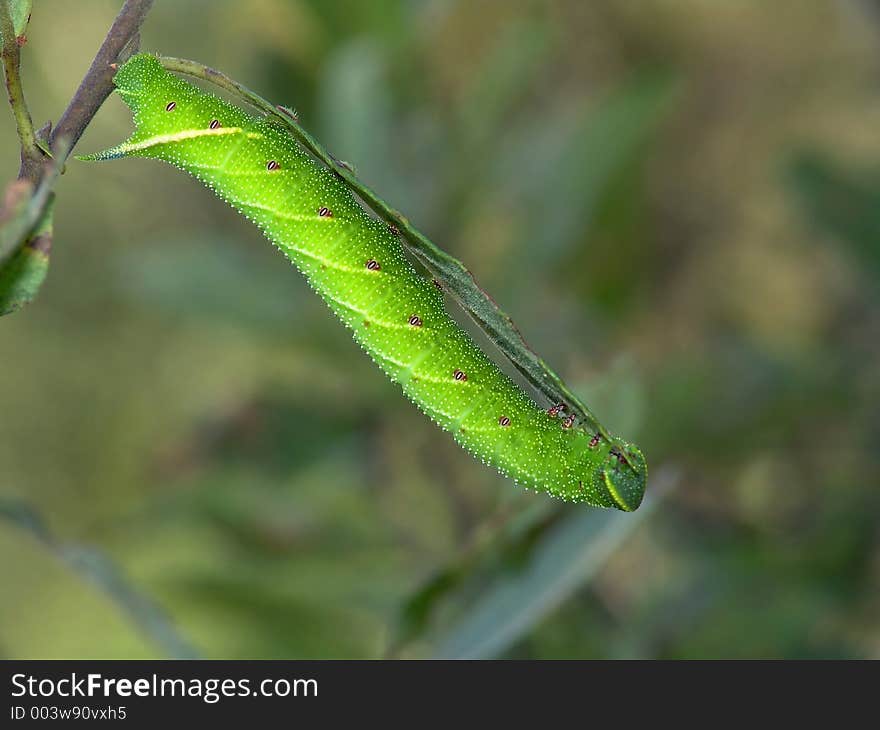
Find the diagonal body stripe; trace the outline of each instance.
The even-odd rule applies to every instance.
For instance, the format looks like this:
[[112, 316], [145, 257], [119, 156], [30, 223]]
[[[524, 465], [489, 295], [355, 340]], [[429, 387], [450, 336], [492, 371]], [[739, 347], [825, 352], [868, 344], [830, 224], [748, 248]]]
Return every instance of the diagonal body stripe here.
[[[165, 134], [156, 135], [134, 143], [126, 143], [114, 149], [125, 155], [133, 154], [162, 144], [166, 144], [205, 137], [216, 137], [241, 134], [244, 130], [238, 127], [222, 127], [215, 129], [194, 129]], [[244, 132], [249, 138], [254, 134]]]
[[[439, 421], [469, 451], [522, 484], [570, 500], [630, 511], [641, 501], [646, 471], [640, 451], [615, 439], [613, 446], [640, 460], [640, 470], [627, 479], [610, 442], [591, 443], [592, 434], [578, 430], [561, 439], [540, 408], [501, 369], [487, 362], [486, 356], [445, 310], [441, 296], [427, 296], [424, 281], [405, 255], [399, 240], [385, 241], [376, 222], [361, 209], [348, 187], [282, 132], [164, 71], [156, 58], [141, 53], [122, 65], [115, 80], [125, 101], [135, 113], [138, 137], [91, 159], [133, 156], [157, 157], [187, 170], [250, 219], [302, 269], [316, 290], [353, 331], [358, 342], [427, 414]], [[375, 258], [394, 262], [392, 276], [355, 265], [358, 260], [367, 263]], [[450, 377], [456, 367], [469, 370], [479, 362], [480, 376], [461, 383]], [[411, 312], [431, 325], [419, 328], [400, 318], [403, 311]], [[369, 320], [370, 327], [358, 327], [357, 316]], [[500, 426], [500, 418], [509, 418], [509, 426]], [[220, 126], [212, 129], [208, 120], [217, 120]], [[317, 227], [318, 222], [344, 226]], [[246, 144], [246, 140], [264, 140], [259, 144]], [[320, 275], [312, 261], [322, 264]], [[417, 337], [402, 333], [417, 330]]]

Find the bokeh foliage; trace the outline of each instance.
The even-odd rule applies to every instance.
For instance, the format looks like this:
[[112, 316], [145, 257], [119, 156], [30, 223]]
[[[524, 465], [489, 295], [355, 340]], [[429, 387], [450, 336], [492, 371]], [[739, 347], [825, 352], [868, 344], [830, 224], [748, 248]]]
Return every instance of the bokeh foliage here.
[[[142, 33], [142, 48], [199, 59], [298, 111], [303, 124], [436, 242], [466, 262], [542, 355], [579, 391], [609, 428], [642, 444], [663, 497], [633, 516], [593, 511], [522, 492], [465, 455], [399, 395], [284, 261], [244, 221], [175, 170], [141, 161], [100, 166], [70, 163], [58, 188], [52, 270], [36, 303], [0, 321], [0, 654], [12, 657], [142, 656], [279, 657], [470, 656], [549, 657], [877, 656], [880, 646], [880, 297], [880, 92], [880, 20], [872, 3], [814, 0], [797, 4], [698, 0], [512, 2], [386, 2], [158, 0]], [[119, 3], [43, 0], [36, 7], [23, 57], [24, 82], [36, 122], [58, 114], [86, 69]], [[86, 134], [78, 151], [101, 149], [127, 136], [129, 121], [121, 103], [111, 99]], [[18, 153], [10, 114], [0, 115], [0, 160], [12, 178]]]

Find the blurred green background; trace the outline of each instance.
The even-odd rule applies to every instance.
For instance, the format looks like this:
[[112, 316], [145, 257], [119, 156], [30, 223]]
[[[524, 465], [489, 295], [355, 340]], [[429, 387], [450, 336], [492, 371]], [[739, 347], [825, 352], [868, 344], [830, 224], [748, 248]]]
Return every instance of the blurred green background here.
[[[52, 268], [37, 303], [0, 321], [0, 655], [7, 657], [357, 658], [362, 657], [879, 657], [880, 648], [880, 4], [863, 0], [789, 2], [688, 0], [516, 2], [502, 1], [158, 0], [143, 29], [141, 48], [201, 60], [297, 112], [306, 127], [436, 242], [466, 262], [539, 351], [591, 405], [608, 428], [641, 444], [652, 468], [647, 504], [633, 516], [568, 505], [520, 490], [461, 451], [402, 398], [277, 252], [221, 202], [172, 168], [143, 160], [97, 165], [71, 161], [59, 185]], [[23, 57], [25, 89], [37, 124], [57, 117], [78, 84], [121, 2], [37, 0]], [[113, 97], [88, 130], [77, 151], [95, 151], [127, 137], [131, 120]], [[0, 159], [6, 180], [15, 177], [18, 151], [10, 113], [0, 114]]]

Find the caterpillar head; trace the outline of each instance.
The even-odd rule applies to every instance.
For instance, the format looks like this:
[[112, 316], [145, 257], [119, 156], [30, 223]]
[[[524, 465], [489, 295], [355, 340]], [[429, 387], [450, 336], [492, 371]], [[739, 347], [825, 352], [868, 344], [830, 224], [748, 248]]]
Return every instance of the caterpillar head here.
[[619, 439], [614, 439], [605, 457], [595, 472], [595, 485], [599, 491], [607, 493], [612, 499], [615, 506], [624, 511], [633, 511], [639, 507], [644, 495], [647, 478], [647, 466], [644, 456], [638, 448]]

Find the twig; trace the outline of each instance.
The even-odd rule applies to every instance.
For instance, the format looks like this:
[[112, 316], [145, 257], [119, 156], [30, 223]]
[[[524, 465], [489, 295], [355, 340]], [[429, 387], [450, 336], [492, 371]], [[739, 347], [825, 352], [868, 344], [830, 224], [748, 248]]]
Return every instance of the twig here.
[[[29, 197], [18, 211], [4, 211], [10, 215], [9, 220], [4, 220], [0, 232], [0, 266], [7, 262], [25, 242], [29, 234], [40, 220], [52, 196], [52, 191], [61, 171], [62, 161], [69, 154], [66, 142], [59, 143], [58, 154], [54, 159], [46, 159], [40, 162], [38, 168], [39, 183], [30, 193]], [[20, 184], [31, 186], [34, 184], [29, 180]]]
[[37, 144], [32, 119], [26, 103], [21, 83], [20, 70], [20, 50], [8, 4], [4, 0], [0, 5], [0, 33], [3, 39], [2, 56], [8, 99], [14, 115], [21, 148], [21, 164], [20, 177], [38, 175], [42, 153]]
[[4, 228], [0, 237], [0, 264], [9, 259], [26, 240], [31, 229], [42, 216], [65, 160], [85, 129], [113, 88], [112, 79], [114, 72], [111, 64], [124, 59], [137, 45], [139, 29], [154, 0], [127, 0], [118, 14], [88, 71], [48, 140], [53, 159], [48, 165], [44, 153], [37, 144], [30, 115], [25, 104], [18, 73], [20, 58], [18, 43], [14, 39], [12, 23], [5, 0], [0, 0], [0, 26], [4, 39], [13, 39], [4, 43], [2, 53], [11, 105], [15, 114], [22, 147], [22, 165], [17, 178], [31, 182], [33, 192], [22, 214], [17, 216]]
[[55, 152], [59, 139], [68, 138], [68, 151], [73, 149], [87, 126], [113, 89], [112, 79], [115, 72], [111, 65], [125, 60], [137, 45], [139, 29], [155, 0], [126, 0], [110, 29], [82, 82], [49, 137], [50, 148]]

